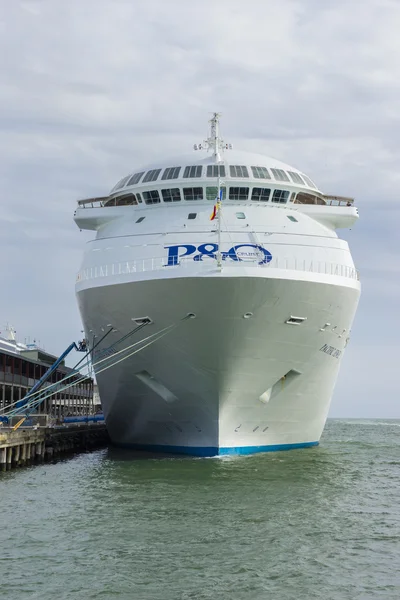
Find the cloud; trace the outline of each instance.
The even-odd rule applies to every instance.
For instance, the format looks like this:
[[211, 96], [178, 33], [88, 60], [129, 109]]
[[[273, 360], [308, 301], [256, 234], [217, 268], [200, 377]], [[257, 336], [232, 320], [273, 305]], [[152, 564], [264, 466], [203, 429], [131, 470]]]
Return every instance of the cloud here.
[[[222, 111], [222, 133], [235, 147], [272, 155], [307, 172], [326, 192], [356, 196], [360, 210], [360, 222], [342, 237], [348, 239], [363, 281], [364, 290], [353, 334], [355, 349], [359, 342], [373, 348], [374, 340], [368, 339], [370, 328], [379, 339], [380, 359], [388, 362], [400, 328], [395, 309], [399, 302], [398, 188], [399, 184], [400, 82], [398, 77], [400, 10], [397, 0], [339, 0], [333, 4], [307, 0], [248, 0], [205, 0], [199, 4], [180, 0], [136, 2], [129, 0], [19, 0], [3, 4], [0, 16], [0, 168], [1, 196], [0, 235], [5, 290], [0, 296], [2, 318], [14, 323], [22, 334], [40, 337], [49, 349], [59, 352], [80, 329], [73, 288], [83, 247], [90, 234], [79, 233], [72, 221], [76, 198], [106, 193], [120, 177], [156, 157], [184, 153], [206, 136], [209, 111]], [[346, 378], [347, 388], [339, 387], [341, 397], [351, 401], [362, 383]], [[380, 378], [373, 373], [371, 351], [362, 353], [372, 377]], [[392, 401], [386, 401], [394, 416], [400, 414]], [[364, 392], [374, 402], [373, 392]]]

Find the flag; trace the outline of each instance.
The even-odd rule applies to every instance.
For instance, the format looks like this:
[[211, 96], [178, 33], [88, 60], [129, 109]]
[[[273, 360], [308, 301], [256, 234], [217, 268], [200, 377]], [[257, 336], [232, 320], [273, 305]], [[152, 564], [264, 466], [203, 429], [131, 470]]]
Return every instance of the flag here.
[[217, 201], [213, 208], [213, 212], [211, 216], [210, 215], [210, 220], [214, 220], [216, 217], [219, 211], [220, 207], [220, 203], [221, 202]]

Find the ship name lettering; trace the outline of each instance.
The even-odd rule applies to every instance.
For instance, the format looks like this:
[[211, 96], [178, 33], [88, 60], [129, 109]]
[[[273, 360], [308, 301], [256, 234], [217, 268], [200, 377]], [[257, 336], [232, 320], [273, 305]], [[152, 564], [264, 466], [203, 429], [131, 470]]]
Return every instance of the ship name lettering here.
[[[218, 244], [214, 243], [203, 243], [198, 245], [188, 244], [182, 244], [164, 247], [168, 252], [167, 266], [172, 266], [179, 265], [182, 258], [188, 257], [197, 262], [207, 259], [217, 259], [218, 249]], [[243, 243], [232, 246], [228, 251], [221, 251], [221, 258], [224, 262], [229, 259], [236, 262], [240, 262], [250, 258], [256, 260], [259, 258], [258, 264], [268, 264], [272, 259], [272, 254], [261, 245]]]
[[324, 352], [329, 355], [335, 358], [340, 358], [342, 351], [332, 346], [325, 344], [320, 348], [320, 351]]

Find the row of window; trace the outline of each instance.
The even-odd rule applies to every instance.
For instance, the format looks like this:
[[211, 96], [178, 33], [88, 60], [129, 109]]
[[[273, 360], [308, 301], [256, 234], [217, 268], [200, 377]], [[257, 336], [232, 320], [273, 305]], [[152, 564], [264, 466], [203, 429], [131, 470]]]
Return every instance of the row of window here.
[[[205, 200], [215, 201], [218, 193], [218, 187], [205, 187], [205, 197], [203, 187], [194, 187], [192, 188], [178, 188], [162, 189], [161, 193], [157, 190], [152, 190], [134, 194], [130, 193], [111, 198], [104, 203], [104, 206], [115, 206], [136, 205], [145, 201], [146, 204], [156, 204], [161, 202], [161, 197], [164, 203], [180, 202], [182, 198], [181, 192], [183, 192], [183, 199], [190, 201], [207, 199]], [[246, 201], [250, 199], [253, 201], [264, 202], [286, 203], [289, 199], [290, 191], [284, 190], [256, 187], [251, 189], [248, 187], [229, 187], [229, 200], [235, 200]], [[300, 204], [325, 205], [326, 203], [325, 198], [306, 192], [292, 192], [290, 199], [292, 202]], [[222, 186], [222, 199], [226, 200], [226, 188]]]
[[[113, 189], [113, 192], [127, 186], [138, 184], [142, 179], [142, 183], [157, 181], [161, 173], [162, 169], [154, 169], [146, 172], [142, 171], [131, 176], [127, 176], [120, 180]], [[286, 171], [279, 169], [271, 168], [270, 170], [275, 180], [285, 182], [291, 182], [302, 185], [307, 185], [313, 188], [316, 188], [315, 184], [306, 176], [292, 171]], [[247, 166], [239, 165], [229, 165], [229, 172], [231, 178], [249, 178], [249, 171]], [[183, 178], [198, 178], [202, 177], [203, 165], [194, 165], [184, 167]], [[206, 173], [207, 177], [226, 177], [226, 170], [224, 165], [208, 165]], [[272, 179], [270, 172], [267, 168], [258, 166], [250, 166], [254, 178], [261, 179]], [[181, 171], [182, 167], [169, 167], [164, 169], [161, 180], [167, 180], [178, 179]]]
[[[142, 203], [142, 197], [146, 204], [156, 204], [161, 202], [161, 198], [165, 203], [180, 202], [182, 199], [182, 193], [184, 201], [196, 201], [205, 199], [215, 201], [217, 197], [218, 191], [218, 187], [205, 187], [205, 197], [203, 187], [190, 187], [181, 189], [177, 188], [144, 191], [140, 193], [133, 194], [131, 193], [108, 200], [104, 206], [121, 206]], [[285, 190], [255, 187], [251, 189], [248, 187], [235, 187], [228, 187], [228, 196], [229, 200], [247, 201], [249, 198], [254, 201], [265, 202], [286, 203], [289, 199], [290, 192]], [[221, 187], [222, 199], [226, 199], [226, 187]], [[293, 192], [293, 200], [295, 195]]]

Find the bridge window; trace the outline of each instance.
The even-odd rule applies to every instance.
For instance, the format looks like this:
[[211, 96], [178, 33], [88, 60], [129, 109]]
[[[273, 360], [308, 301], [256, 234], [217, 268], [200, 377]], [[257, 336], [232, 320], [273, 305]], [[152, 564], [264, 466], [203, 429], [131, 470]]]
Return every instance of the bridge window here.
[[130, 177], [130, 174], [119, 181], [114, 187], [112, 191], [114, 191], [120, 189], [125, 186], [126, 183]]
[[296, 183], [303, 185], [305, 184], [304, 180], [302, 178], [298, 173], [290, 171], [288, 171], [288, 173], [293, 182]]
[[185, 167], [183, 178], [196, 178], [201, 177], [202, 173], [202, 166], [200, 165], [196, 165], [194, 166], [189, 166]]
[[196, 219], [197, 215], [197, 213], [189, 213], [188, 215], [188, 219], [191, 220]]
[[203, 188], [201, 187], [195, 187], [193, 188], [183, 188], [184, 199], [189, 201], [198, 200], [202, 200], [203, 198]]
[[137, 192], [136, 197], [139, 203], [142, 203], [142, 199], [140, 193], [138, 193]]
[[178, 188], [173, 188], [171, 189], [165, 189], [161, 190], [162, 195], [164, 202], [174, 202], [181, 201], [180, 189]]
[[107, 207], [118, 206], [137, 205], [138, 203], [135, 195], [130, 193], [129, 194], [125, 194], [118, 196], [114, 196], [105, 202], [104, 202], [103, 206]]
[[138, 183], [144, 174], [144, 172], [141, 172], [134, 174], [129, 180], [127, 185], [134, 185]]
[[146, 218], [144, 217], [140, 217], [140, 218], [136, 220], [136, 223], [140, 223]]
[[230, 167], [230, 176], [232, 177], [245, 178], [249, 177], [248, 171], [246, 166], [242, 166], [232, 165]]
[[289, 191], [275, 189], [273, 193], [272, 202], [281, 203], [285, 203], [288, 201], [289, 195]]
[[170, 167], [165, 169], [161, 179], [163, 180], [176, 179], [180, 176], [179, 175], [181, 167]]
[[298, 193], [294, 202], [300, 204], [317, 204], [316, 200], [317, 200], [316, 196], [312, 194], [300, 192], [301, 193]]
[[143, 183], [148, 182], [156, 181], [158, 179], [160, 172], [161, 174], [161, 169], [155, 169], [147, 172], [143, 179]]
[[232, 200], [248, 200], [249, 192], [249, 188], [247, 187], [230, 187], [229, 190], [229, 199]]
[[285, 181], [289, 182], [290, 181], [289, 178], [284, 170], [280, 169], [275, 169], [271, 168], [271, 170], [273, 174], [275, 179], [279, 181]]
[[143, 196], [146, 204], [153, 204], [160, 203], [159, 191], [155, 190], [150, 190], [152, 191], [147, 191], [143, 192]]
[[120, 196], [115, 199], [116, 201], [116, 205], [118, 206], [133, 205], [137, 205], [138, 203], [134, 194], [125, 194], [121, 196]]
[[252, 193], [251, 200], [256, 201], [265, 201], [263, 202], [269, 201], [271, 190], [272, 189], [266, 188], [253, 188]]
[[208, 165], [207, 168], [207, 177], [225, 177], [225, 166], [223, 165]]
[[317, 189], [317, 187], [313, 181], [305, 175], [303, 174], [302, 173], [302, 177], [308, 186], [313, 188], [316, 189]]
[[254, 178], [265, 179], [271, 179], [271, 177], [267, 169], [268, 168], [256, 166], [251, 167]]
[[[207, 200], [216, 201], [218, 196], [218, 187], [216, 186], [208, 186], [210, 187], [206, 187], [206, 198]], [[226, 188], [224, 187], [219, 188], [222, 192], [222, 199], [226, 199]]]

